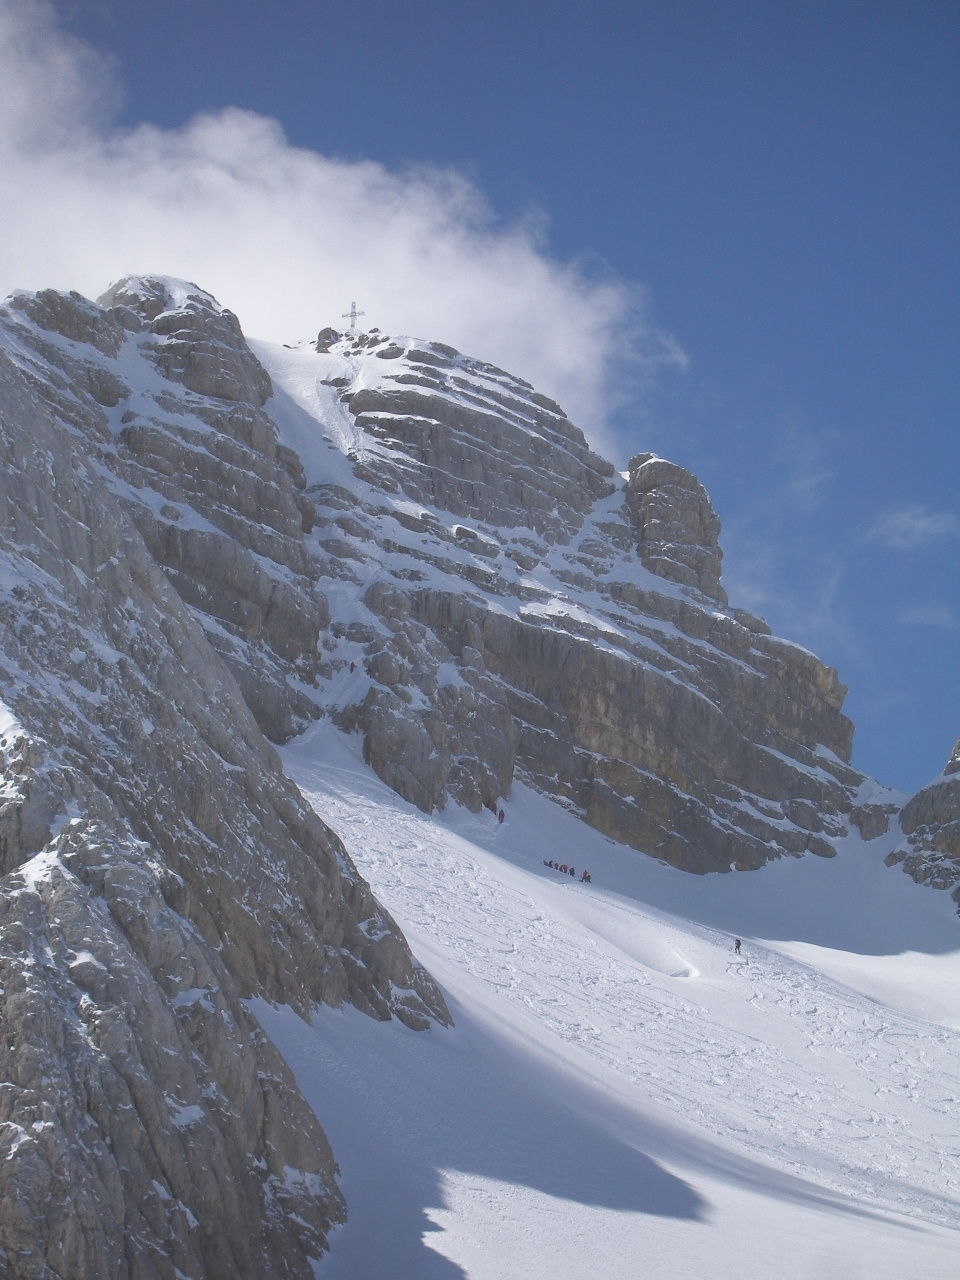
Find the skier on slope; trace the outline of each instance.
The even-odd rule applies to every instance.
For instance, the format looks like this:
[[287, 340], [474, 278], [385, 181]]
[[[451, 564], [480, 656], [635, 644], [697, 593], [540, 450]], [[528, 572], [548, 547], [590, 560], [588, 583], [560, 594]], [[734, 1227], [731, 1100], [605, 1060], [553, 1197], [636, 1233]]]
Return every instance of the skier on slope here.
[[741, 940], [738, 938], [735, 939], [734, 950], [736, 955], [741, 955]]

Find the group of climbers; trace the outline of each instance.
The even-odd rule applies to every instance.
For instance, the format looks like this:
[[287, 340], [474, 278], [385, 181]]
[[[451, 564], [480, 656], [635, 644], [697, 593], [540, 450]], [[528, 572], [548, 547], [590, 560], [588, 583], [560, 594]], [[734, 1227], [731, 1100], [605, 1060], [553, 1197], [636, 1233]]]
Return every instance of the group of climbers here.
[[[558, 863], [551, 860], [544, 860], [544, 865], [550, 868], [558, 871], [562, 874], [567, 874], [575, 878], [576, 872], [574, 867], [565, 863]], [[583, 870], [580, 877], [580, 883], [591, 883], [591, 876], [588, 870]]]
[[[561, 873], [576, 878], [576, 870], [572, 865], [556, 862], [552, 860], [543, 860], [544, 865]], [[506, 814], [503, 808], [498, 808], [494, 801], [488, 800], [485, 805], [497, 818], [499, 823], [504, 824]], [[590, 871], [583, 869], [580, 876], [580, 883], [591, 883], [591, 876]]]

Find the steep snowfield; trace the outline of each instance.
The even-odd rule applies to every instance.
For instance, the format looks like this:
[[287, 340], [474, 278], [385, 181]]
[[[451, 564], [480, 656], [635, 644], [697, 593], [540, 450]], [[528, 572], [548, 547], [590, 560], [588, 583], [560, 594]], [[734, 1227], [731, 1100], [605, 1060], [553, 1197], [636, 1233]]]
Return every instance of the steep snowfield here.
[[[335, 1147], [351, 1216], [318, 1274], [331, 1280], [621, 1277], [940, 1280], [960, 1274], [960, 930], [946, 895], [931, 894], [882, 867], [886, 843], [852, 837], [836, 859], [787, 859], [756, 872], [704, 877], [687, 876], [612, 843], [548, 800], [515, 785], [504, 822], [455, 808], [429, 818], [403, 802], [363, 767], [358, 739], [322, 724], [284, 750], [285, 767], [333, 826], [446, 994], [457, 1026], [420, 1035], [346, 1011], [318, 1010], [311, 1028], [289, 1011], [258, 1002], [254, 1010], [289, 1062]], [[550, 858], [591, 869], [594, 884], [587, 887], [544, 866]], [[742, 957], [733, 955], [734, 932], [744, 940]]]

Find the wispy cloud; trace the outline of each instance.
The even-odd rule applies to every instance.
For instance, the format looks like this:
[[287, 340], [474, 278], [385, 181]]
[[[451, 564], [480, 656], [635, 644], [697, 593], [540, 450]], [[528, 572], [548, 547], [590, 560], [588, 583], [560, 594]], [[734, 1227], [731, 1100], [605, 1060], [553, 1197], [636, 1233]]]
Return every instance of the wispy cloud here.
[[123, 132], [112, 123], [118, 94], [112, 65], [84, 44], [65, 35], [46, 0], [0, 0], [0, 297], [13, 288], [70, 287], [94, 297], [122, 273], [162, 272], [196, 281], [236, 312], [248, 333], [280, 342], [304, 337], [335, 321], [355, 297], [369, 324], [390, 332], [437, 338], [520, 373], [557, 399], [601, 447], [613, 445], [605, 430], [612, 386], [642, 383], [662, 366], [686, 361], [676, 344], [651, 324], [643, 291], [586, 262], [561, 262], [545, 251], [535, 217], [503, 226], [475, 185], [456, 171], [420, 168], [394, 172], [375, 162], [333, 159], [290, 145], [276, 121], [234, 108], [198, 117], [171, 131], [145, 125]]
[[916, 548], [946, 538], [960, 536], [960, 519], [950, 512], [932, 512], [919, 503], [903, 505], [885, 512], [876, 520], [867, 533], [867, 540], [889, 548], [903, 550]]
[[836, 478], [837, 441], [835, 432], [822, 425], [815, 425], [809, 421], [800, 405], [784, 399], [777, 407], [765, 438], [764, 489], [770, 513], [786, 519], [788, 507], [793, 513], [811, 513], [825, 500]]
[[960, 631], [960, 620], [947, 606], [932, 605], [930, 606], [919, 606], [902, 610], [899, 615], [900, 621], [904, 623], [939, 628], [950, 631]]
[[821, 557], [813, 564], [800, 564], [782, 541], [764, 540], [744, 530], [728, 532], [724, 564], [724, 582], [733, 605], [746, 608], [767, 620], [778, 634], [787, 637], [819, 654], [841, 655], [848, 661], [861, 659], [862, 646], [851, 624], [845, 601], [845, 565], [840, 557]]
[[723, 526], [724, 582], [733, 603], [765, 617], [776, 631], [818, 652], [854, 656], [859, 646], [850, 622], [845, 592], [846, 546], [818, 543], [819, 514], [836, 484], [836, 437], [829, 428], [810, 426], [798, 406], [784, 404], [761, 447], [746, 463], [738, 477], [741, 491], [750, 497]]

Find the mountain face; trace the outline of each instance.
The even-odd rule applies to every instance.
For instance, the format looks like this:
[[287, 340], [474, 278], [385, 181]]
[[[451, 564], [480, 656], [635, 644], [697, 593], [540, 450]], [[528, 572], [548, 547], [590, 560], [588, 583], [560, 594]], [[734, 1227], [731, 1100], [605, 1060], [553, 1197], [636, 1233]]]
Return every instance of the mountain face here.
[[259, 994], [307, 1013], [313, 1002], [350, 1003], [378, 1018], [399, 1017], [415, 1028], [449, 1020], [442, 998], [354, 868], [343, 846], [285, 777], [232, 672], [260, 686], [252, 701], [268, 728], [295, 714], [280, 672], [310, 673], [302, 656], [325, 616], [308, 579], [294, 465], [260, 408], [271, 387], [231, 318], [209, 300], [184, 298], [174, 320], [145, 293], [139, 311], [48, 293], [15, 297], [0, 312], [0, 545], [0, 751], [4, 770], [0, 812], [0, 1029], [0, 1248], [13, 1276], [306, 1276], [344, 1210], [327, 1141], [284, 1064], [244, 1007], [242, 998]]
[[471, 808], [498, 805], [516, 775], [562, 802], [609, 836], [684, 869], [699, 872], [755, 867], [784, 854], [830, 855], [864, 778], [848, 765], [853, 727], [840, 711], [845, 691], [833, 670], [744, 611], [729, 608], [720, 578], [719, 522], [700, 483], [682, 468], [649, 454], [639, 454], [622, 476], [592, 452], [559, 407], [520, 380], [441, 345], [323, 332], [317, 345], [288, 350], [253, 344], [277, 388], [271, 408], [285, 439], [303, 458], [316, 524], [309, 537], [332, 613], [326, 660], [319, 672], [318, 699], [343, 727], [362, 729], [369, 764], [402, 795], [426, 811], [452, 797]]
[[899, 824], [903, 838], [885, 860], [888, 866], [898, 865], [917, 882], [941, 889], [952, 889], [954, 899], [960, 904], [960, 738], [958, 740], [943, 773], [920, 791], [906, 804], [899, 816]]
[[721, 583], [720, 525], [702, 485], [680, 466], [643, 452], [621, 474], [593, 452], [559, 406], [519, 379], [440, 344], [324, 330], [316, 342], [290, 349], [246, 341], [235, 317], [197, 287], [163, 278], [129, 278], [93, 303], [73, 293], [14, 294], [0, 309], [0, 509], [0, 1060], [0, 1249], [12, 1276], [308, 1276], [344, 1206], [327, 1141], [284, 1064], [243, 1004], [250, 995], [290, 1004], [305, 1017], [315, 1003], [344, 1004], [421, 1029], [450, 1022], [442, 996], [355, 869], [345, 848], [283, 773], [275, 749], [324, 714], [362, 735], [367, 762], [398, 794], [428, 812], [449, 802], [498, 809], [518, 777], [620, 842], [690, 872], [750, 869], [785, 855], [830, 855], [851, 822], [868, 838], [899, 820], [904, 840], [895, 856], [916, 879], [949, 888], [960, 878], [958, 758], [901, 812], [849, 764], [852, 734], [837, 673], [729, 603]]

